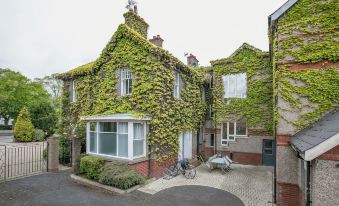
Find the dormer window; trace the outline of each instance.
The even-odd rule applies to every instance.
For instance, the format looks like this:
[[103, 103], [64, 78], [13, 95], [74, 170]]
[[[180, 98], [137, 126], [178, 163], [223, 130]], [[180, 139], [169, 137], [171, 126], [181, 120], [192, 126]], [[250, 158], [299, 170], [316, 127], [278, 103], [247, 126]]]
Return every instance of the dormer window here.
[[128, 95], [132, 94], [132, 89], [133, 75], [130, 70], [131, 69], [126, 68], [125, 69], [121, 69], [121, 95]]
[[182, 85], [181, 84], [182, 80], [181, 82], [181, 77], [179, 72], [175, 72], [175, 77], [174, 88], [173, 95], [174, 97], [179, 99], [180, 97], [181, 89]]
[[227, 75], [222, 76], [224, 87], [224, 98], [246, 98], [247, 88], [247, 82], [246, 73], [241, 73], [237, 74], [233, 74]]
[[72, 80], [70, 86], [70, 100], [71, 102], [75, 102], [76, 100], [77, 93], [76, 88], [76, 81], [74, 80]]

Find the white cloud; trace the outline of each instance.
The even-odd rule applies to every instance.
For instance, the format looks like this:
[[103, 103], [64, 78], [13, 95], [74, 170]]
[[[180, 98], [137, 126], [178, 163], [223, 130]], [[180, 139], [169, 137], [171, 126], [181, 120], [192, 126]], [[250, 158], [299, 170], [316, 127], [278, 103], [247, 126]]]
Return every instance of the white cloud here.
[[[127, 0], [103, 0], [97, 1], [85, 0], [0, 0], [0, 67], [13, 69], [21, 72], [31, 78], [43, 76], [58, 72], [64, 72], [72, 68], [86, 63], [96, 58], [115, 31], [119, 24], [124, 22], [123, 15]], [[196, 55], [202, 65], [209, 65], [209, 61], [228, 56], [245, 41], [263, 50], [268, 50], [267, 23], [267, 17], [283, 4], [287, 0], [262, 0], [258, 1], [248, 0], [216, 0], [212, 1], [198, 0], [138, 0], [140, 15], [150, 24], [149, 37], [160, 34], [165, 41], [163, 47], [185, 62], [184, 53], [190, 52]]]

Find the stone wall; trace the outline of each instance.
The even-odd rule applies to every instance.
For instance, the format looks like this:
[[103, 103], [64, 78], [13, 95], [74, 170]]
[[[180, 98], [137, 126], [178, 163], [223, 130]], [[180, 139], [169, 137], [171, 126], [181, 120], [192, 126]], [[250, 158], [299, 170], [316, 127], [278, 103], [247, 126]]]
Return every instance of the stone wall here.
[[311, 176], [312, 182], [312, 205], [317, 206], [324, 206], [322, 205], [331, 206], [335, 206], [339, 205], [339, 168], [335, 166], [339, 163], [339, 161], [323, 160], [316, 159], [316, 160], [312, 162], [312, 172]]

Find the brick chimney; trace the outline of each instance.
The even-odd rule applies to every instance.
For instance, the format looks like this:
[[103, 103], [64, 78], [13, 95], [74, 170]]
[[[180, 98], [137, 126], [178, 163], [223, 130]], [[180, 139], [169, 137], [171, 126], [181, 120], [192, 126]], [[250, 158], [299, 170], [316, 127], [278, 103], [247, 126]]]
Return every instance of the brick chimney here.
[[191, 54], [187, 57], [187, 65], [193, 67], [197, 67], [199, 62], [196, 57], [197, 56], [195, 56]]
[[159, 36], [161, 35], [156, 35], [158, 36], [153, 36], [153, 38], [149, 40], [150, 42], [161, 48], [162, 48], [163, 42], [164, 40]]

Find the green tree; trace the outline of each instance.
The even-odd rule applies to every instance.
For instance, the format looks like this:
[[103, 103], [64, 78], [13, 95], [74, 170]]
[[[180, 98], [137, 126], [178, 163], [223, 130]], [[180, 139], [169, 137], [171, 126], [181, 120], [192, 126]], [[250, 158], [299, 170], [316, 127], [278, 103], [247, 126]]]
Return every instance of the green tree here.
[[33, 140], [33, 134], [34, 128], [30, 118], [30, 115], [28, 109], [25, 107], [24, 106], [21, 110], [14, 126], [14, 136], [17, 142], [29, 142]]
[[55, 127], [56, 129], [57, 119], [57, 115], [55, 110], [51, 103], [47, 103], [43, 102], [41, 103], [32, 105], [29, 109], [31, 116], [32, 122], [35, 128], [41, 129], [49, 135], [53, 134]]
[[5, 122], [5, 125], [8, 125], [8, 121], [12, 118], [12, 119], [16, 119], [20, 110], [25, 106], [29, 108], [33, 105], [38, 104], [42, 102], [50, 102], [50, 96], [41, 83], [37, 82], [33, 82], [18, 72], [13, 71], [9, 69], [0, 69], [0, 113], [0, 117], [4, 118]]

